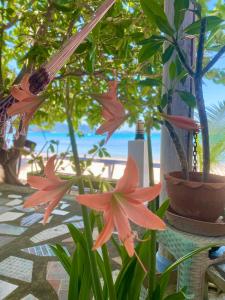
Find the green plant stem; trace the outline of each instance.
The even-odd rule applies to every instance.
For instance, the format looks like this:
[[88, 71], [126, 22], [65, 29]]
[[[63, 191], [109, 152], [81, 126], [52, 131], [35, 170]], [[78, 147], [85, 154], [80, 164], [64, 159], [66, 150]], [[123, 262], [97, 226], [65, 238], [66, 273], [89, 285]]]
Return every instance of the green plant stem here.
[[[147, 299], [152, 299], [156, 284], [156, 255], [157, 247], [156, 232], [152, 230], [151, 233], [151, 238], [149, 243], [150, 249], [149, 265], [148, 284], [148, 294]], [[150, 186], [154, 186], [154, 179], [153, 160], [152, 151], [151, 134], [151, 130], [150, 125], [147, 125], [146, 132], [147, 130], [147, 138], [148, 150], [149, 176], [149, 180]], [[149, 209], [154, 213], [156, 210], [157, 205], [156, 198], [155, 200], [150, 202], [149, 205]]]
[[[109, 300], [115, 300], [117, 299], [115, 290], [112, 275], [112, 271], [110, 262], [108, 252], [108, 250], [105, 244], [100, 248], [102, 249], [102, 253], [103, 257], [104, 265], [106, 276], [108, 290]], [[101, 231], [103, 227], [102, 224], [101, 219], [100, 221], [100, 216], [97, 217], [97, 222], [98, 230]]]
[[[90, 269], [93, 286], [93, 290], [94, 296], [96, 300], [103, 300], [102, 291], [99, 277], [96, 258], [95, 254], [92, 250], [92, 246], [93, 244], [91, 227], [87, 208], [81, 205], [84, 224], [84, 229], [86, 240], [88, 247], [87, 246], [88, 252], [88, 257], [90, 264]], [[75, 134], [70, 114], [67, 109], [66, 113], [67, 115], [67, 121], [69, 129], [69, 134], [71, 142], [72, 149], [74, 162], [75, 164], [77, 176], [79, 177], [78, 184], [79, 194], [84, 194], [84, 189], [83, 182], [81, 178], [82, 171], [81, 173], [81, 171], [79, 158], [77, 146], [75, 138]]]

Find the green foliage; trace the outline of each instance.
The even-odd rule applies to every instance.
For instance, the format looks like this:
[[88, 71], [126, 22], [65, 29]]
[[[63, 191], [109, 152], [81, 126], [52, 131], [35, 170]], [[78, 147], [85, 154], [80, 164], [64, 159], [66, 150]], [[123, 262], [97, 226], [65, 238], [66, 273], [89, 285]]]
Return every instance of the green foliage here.
[[196, 105], [196, 100], [192, 93], [186, 91], [182, 91], [178, 90], [176, 92], [178, 93], [181, 98], [189, 107], [194, 108]]

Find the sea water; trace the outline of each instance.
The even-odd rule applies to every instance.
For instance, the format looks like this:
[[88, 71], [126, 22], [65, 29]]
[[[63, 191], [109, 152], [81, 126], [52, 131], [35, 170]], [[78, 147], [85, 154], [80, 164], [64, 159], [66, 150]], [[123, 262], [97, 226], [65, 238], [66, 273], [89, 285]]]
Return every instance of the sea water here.
[[[29, 131], [28, 135], [28, 139], [36, 143], [37, 145], [35, 149], [36, 152], [40, 151], [45, 143], [52, 140], [59, 141], [58, 152], [62, 152], [66, 151], [70, 146], [70, 140], [68, 135], [66, 132], [46, 131]], [[121, 158], [126, 159], [128, 151], [128, 141], [135, 139], [135, 132], [124, 131], [120, 131], [113, 134], [110, 139], [105, 146], [106, 150], [107, 150], [111, 157], [117, 158]], [[87, 155], [89, 150], [96, 144], [102, 140], [105, 136], [100, 136], [93, 133], [88, 133], [80, 137], [76, 134], [77, 146], [78, 144], [79, 155], [82, 156]], [[154, 162], [159, 161], [160, 154], [160, 132], [154, 132], [151, 134], [152, 140], [152, 144], [153, 156]], [[42, 152], [46, 152], [46, 147]]]

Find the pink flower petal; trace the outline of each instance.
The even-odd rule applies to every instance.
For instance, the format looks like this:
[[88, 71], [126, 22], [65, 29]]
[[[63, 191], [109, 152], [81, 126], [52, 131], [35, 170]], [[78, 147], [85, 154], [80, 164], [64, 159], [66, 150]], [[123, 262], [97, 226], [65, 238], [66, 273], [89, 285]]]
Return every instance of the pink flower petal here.
[[126, 167], [123, 175], [122, 178], [119, 179], [116, 185], [115, 192], [128, 193], [134, 192], [137, 186], [139, 181], [138, 170], [136, 163], [133, 158], [129, 157], [128, 158], [128, 159]]
[[78, 195], [76, 196], [76, 200], [81, 204], [89, 207], [97, 211], [103, 211], [107, 209], [108, 209], [112, 197], [112, 193], [103, 193], [101, 194], [92, 194]]
[[50, 179], [54, 181], [62, 182], [61, 181], [57, 176], [56, 176], [54, 171], [55, 169], [55, 163], [56, 155], [53, 155], [48, 161], [45, 167], [44, 171], [46, 176]]
[[137, 188], [134, 192], [127, 194], [127, 198], [128, 197], [135, 200], [140, 202], [144, 202], [154, 200], [160, 193], [161, 189], [161, 185], [160, 183], [151, 187], [143, 188]]
[[115, 226], [117, 229], [119, 237], [122, 243], [124, 243], [124, 245], [129, 255], [129, 256], [133, 256], [134, 252], [134, 242], [132, 237], [132, 233], [128, 218], [127, 217], [120, 206], [120, 204], [117, 204], [113, 209], [113, 217]]
[[182, 116], [174, 115], [170, 115], [162, 114], [163, 117], [168, 121], [177, 127], [180, 128], [188, 130], [191, 130], [198, 131], [200, 127], [199, 127], [198, 123], [194, 120], [190, 118]]
[[108, 212], [105, 217], [105, 225], [103, 229], [99, 235], [93, 247], [94, 250], [100, 247], [109, 240], [111, 236], [114, 229], [113, 219], [111, 214]]
[[55, 188], [58, 187], [58, 182], [52, 181], [46, 178], [38, 176], [29, 176], [27, 182], [29, 185], [37, 189], [42, 190], [46, 187], [48, 187], [51, 183], [51, 185], [55, 184]]
[[121, 202], [121, 203], [128, 216], [129, 219], [136, 224], [142, 227], [154, 230], [161, 230], [165, 229], [165, 223], [156, 215], [150, 211], [143, 205], [142, 204], [137, 206], [132, 205], [127, 201], [125, 200]]

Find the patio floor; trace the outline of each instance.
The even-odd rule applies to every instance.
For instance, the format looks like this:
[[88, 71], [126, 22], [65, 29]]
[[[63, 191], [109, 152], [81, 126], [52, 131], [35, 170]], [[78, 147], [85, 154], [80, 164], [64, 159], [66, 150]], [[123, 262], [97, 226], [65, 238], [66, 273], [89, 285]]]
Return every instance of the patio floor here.
[[[43, 211], [36, 211], [33, 209], [23, 209], [23, 201], [32, 190], [28, 188], [13, 187], [5, 185], [0, 188], [0, 287], [0, 299], [15, 300], [21, 299], [26, 300], [32, 300], [37, 299], [42, 300], [53, 299], [67, 300], [68, 276], [60, 264], [48, 244], [60, 243], [69, 253], [73, 253], [73, 245], [67, 228], [66, 223], [72, 223], [78, 228], [83, 228], [83, 224], [79, 205], [77, 205], [72, 196], [66, 196], [60, 203], [59, 207], [55, 209], [49, 223], [44, 226], [41, 222], [43, 215]], [[111, 249], [111, 254], [114, 271], [119, 267], [120, 261], [115, 252]], [[210, 294], [209, 300], [218, 299], [225, 299], [223, 295], [218, 296], [214, 293]]]
[[50, 223], [44, 226], [41, 222], [44, 213], [33, 209], [23, 209], [22, 205], [27, 195], [20, 192], [16, 191], [2, 191], [0, 195], [0, 295], [0, 299], [24, 299], [28, 300], [37, 299], [45, 300], [50, 299], [67, 299], [67, 294], [68, 276], [57, 260], [48, 244], [59, 243], [72, 253], [73, 245], [70, 238], [66, 224], [68, 222], [74, 223], [77, 228], [83, 228], [82, 218], [79, 213], [79, 207], [75, 202], [71, 196], [67, 197], [61, 201], [60, 205], [53, 213]]

